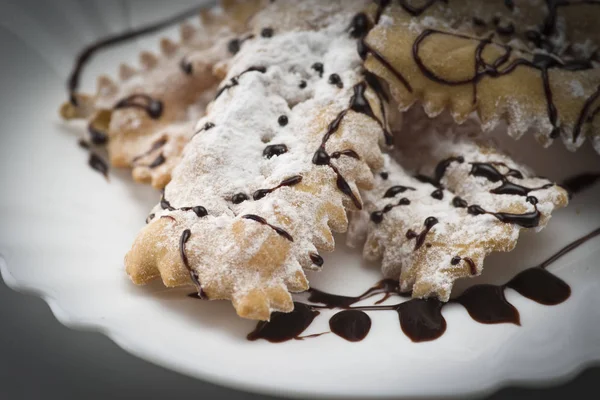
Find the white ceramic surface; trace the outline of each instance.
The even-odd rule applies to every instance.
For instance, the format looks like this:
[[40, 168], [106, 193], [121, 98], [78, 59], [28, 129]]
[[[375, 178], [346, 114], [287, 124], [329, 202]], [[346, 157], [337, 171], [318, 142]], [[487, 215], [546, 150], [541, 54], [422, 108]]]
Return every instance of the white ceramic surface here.
[[[366, 340], [353, 344], [331, 334], [314, 339], [274, 345], [264, 341], [249, 342], [244, 339], [255, 323], [237, 318], [228, 302], [202, 302], [186, 298], [188, 290], [167, 290], [157, 284], [141, 288], [130, 284], [123, 270], [123, 257], [159, 193], [131, 182], [127, 172], [113, 172], [109, 183], [86, 166], [86, 154], [76, 145], [82, 126], [66, 126], [58, 120], [57, 107], [65, 98], [64, 83], [76, 51], [96, 37], [169, 14], [194, 2], [179, 2], [176, 7], [168, 2], [66, 1], [30, 1], [4, 0], [0, 5], [0, 78], [3, 95], [0, 104], [0, 268], [5, 282], [16, 290], [35, 293], [46, 299], [58, 319], [70, 327], [103, 331], [126, 350], [150, 361], [202, 379], [247, 390], [290, 396], [314, 395], [339, 398], [464, 396], [486, 393], [509, 383], [543, 384], [567, 378], [593, 362], [600, 362], [600, 240], [591, 241], [554, 264], [550, 269], [572, 286], [573, 294], [567, 302], [553, 307], [541, 306], [508, 289], [507, 298], [520, 310], [522, 326], [477, 324], [459, 304], [443, 309], [449, 328], [440, 340], [415, 345], [401, 333], [395, 312], [372, 312], [373, 328]], [[514, 253], [494, 255], [486, 263], [486, 273], [475, 282], [503, 282], [519, 270], [537, 264], [567, 243], [600, 226], [600, 186], [575, 198], [570, 207], [557, 213], [546, 230], [537, 235], [525, 234]], [[309, 275], [315, 286], [343, 294], [357, 294], [380, 278], [376, 266], [361, 262], [359, 253], [342, 246], [343, 237], [338, 237], [338, 251], [325, 257], [325, 272]], [[541, 174], [559, 180], [582, 170], [600, 170], [600, 157], [587, 148], [574, 155], [557, 145], [544, 151], [529, 137], [517, 142], [507, 138], [503, 142]], [[156, 39], [146, 37], [97, 56], [86, 73], [84, 87], [92, 87], [93, 77], [104, 71], [112, 73], [121, 60], [132, 61], [141, 48], [156, 48]], [[306, 334], [326, 330], [329, 312], [323, 312]]]

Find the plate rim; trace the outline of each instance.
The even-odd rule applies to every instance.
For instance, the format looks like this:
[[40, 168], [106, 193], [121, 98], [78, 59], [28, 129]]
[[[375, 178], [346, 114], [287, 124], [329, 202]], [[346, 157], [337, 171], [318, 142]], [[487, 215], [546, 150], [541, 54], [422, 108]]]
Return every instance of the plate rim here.
[[[166, 357], [153, 352], [144, 346], [138, 346], [124, 333], [107, 323], [99, 320], [84, 320], [68, 312], [52, 294], [49, 290], [15, 278], [10, 271], [9, 263], [5, 254], [0, 251], [0, 275], [5, 284], [12, 290], [24, 295], [31, 295], [41, 298], [47, 305], [57, 321], [68, 328], [76, 331], [100, 333], [108, 338], [124, 351], [138, 358], [157, 366], [165, 368], [195, 379], [199, 379], [222, 387], [240, 391], [266, 395], [301, 399], [308, 395], [314, 398], [335, 400], [350, 399], [354, 400], [365, 399], [363, 395], [331, 394], [319, 394], [315, 396], [314, 392], [270, 386], [263, 383], [252, 384], [232, 376], [226, 377], [216, 374], [212, 374], [206, 370], [195, 370]], [[450, 395], [393, 395], [384, 395], [368, 396], [372, 399], [470, 399], [490, 396], [500, 390], [512, 386], [520, 386], [526, 388], [547, 388], [567, 382], [591, 367], [600, 366], [600, 353], [599, 355], [576, 359], [572, 358], [568, 368], [554, 374], [541, 377], [508, 378], [504, 375], [493, 381], [489, 381], [480, 388], [473, 391], [455, 391]]]

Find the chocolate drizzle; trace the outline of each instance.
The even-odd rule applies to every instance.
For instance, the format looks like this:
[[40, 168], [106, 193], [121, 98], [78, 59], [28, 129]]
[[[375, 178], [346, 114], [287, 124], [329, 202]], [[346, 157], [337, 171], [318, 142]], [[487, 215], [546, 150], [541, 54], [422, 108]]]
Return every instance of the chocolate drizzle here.
[[315, 63], [310, 67], [314, 70], [319, 74], [319, 77], [322, 77], [324, 72], [324, 66], [322, 63], [318, 62], [316, 63]]
[[284, 144], [277, 144], [275, 145], [270, 145], [265, 148], [263, 152], [263, 157], [265, 157], [269, 159], [273, 157], [274, 156], [278, 156], [283, 154], [287, 152], [288, 150], [287, 146]]
[[[477, 177], [483, 177], [492, 182], [502, 181], [501, 185], [491, 190], [490, 193], [494, 194], [528, 196], [531, 191], [542, 190], [554, 186], [553, 183], [546, 184], [535, 188], [528, 188], [509, 181], [507, 177], [510, 176], [516, 177], [519, 179], [523, 179], [522, 174], [516, 170], [510, 168], [507, 174], [503, 174], [491, 163], [471, 163], [472, 167], [470, 174]], [[498, 164], [506, 166], [500, 163]]]
[[422, 231], [418, 234], [412, 230], [408, 230], [406, 234], [407, 239], [416, 239], [414, 250], [415, 252], [422, 247], [425, 242], [426, 237], [429, 232], [439, 221], [436, 217], [427, 217], [424, 222], [424, 227]]
[[317, 266], [321, 268], [324, 263], [324, 261], [323, 259], [319, 254], [312, 252], [308, 254], [310, 258], [312, 263]]
[[90, 151], [89, 155], [88, 164], [92, 169], [100, 173], [107, 179], [108, 179], [108, 172], [109, 168], [107, 163], [99, 156], [94, 152]]
[[320, 313], [308, 305], [302, 303], [294, 302], [294, 310], [289, 313], [273, 313], [269, 322], [262, 321], [258, 323], [254, 331], [247, 335], [247, 340], [254, 341], [260, 339], [264, 339], [273, 343], [278, 343], [299, 338], [299, 336], [313, 321]]
[[269, 189], [260, 189], [254, 192], [252, 196], [255, 201], [264, 198], [268, 194], [282, 187], [291, 186], [298, 184], [302, 181], [302, 176], [297, 175], [291, 177], [284, 180], [277, 186]]
[[440, 161], [436, 166], [434, 170], [434, 176], [432, 177], [420, 174], [414, 177], [421, 182], [425, 183], [429, 183], [437, 188], [443, 188], [441, 181], [450, 165], [454, 162], [463, 163], [465, 158], [461, 156], [453, 156]]
[[251, 214], [248, 214], [241, 216], [241, 218], [255, 221], [263, 225], [269, 226], [272, 229], [279, 235], [292, 242], [294, 241], [292, 236], [285, 230], [283, 228], [272, 225], [267, 222], [264, 218], [257, 215]]
[[164, 163], [166, 160], [163, 154], [161, 153], [147, 166], [151, 169], [156, 168]]
[[371, 213], [370, 217], [371, 221], [377, 224], [381, 223], [383, 220], [383, 216], [394, 208], [399, 206], [410, 205], [411, 201], [406, 197], [402, 197], [395, 205], [393, 204], [388, 204], [380, 211], [375, 211]]
[[198, 291], [196, 295], [198, 299], [208, 299], [208, 298], [203, 290], [197, 274], [195, 270], [193, 270], [189, 264], [188, 258], [185, 250], [185, 246], [191, 236], [191, 232], [190, 229], [185, 229], [182, 233], [179, 244], [180, 256], [184, 265], [188, 271], [191, 279], [195, 285], [197, 287]]
[[328, 79], [328, 83], [329, 83], [338, 87], [339, 88], [343, 88], [343, 83], [339, 75], [335, 73], [333, 74], [331, 74]]
[[336, 185], [341, 192], [350, 197], [353, 203], [358, 210], [362, 209], [362, 203], [353, 191], [348, 183], [339, 171], [337, 167], [331, 164], [331, 159], [339, 158], [342, 154], [353, 158], [359, 159], [358, 154], [352, 150], [345, 150], [331, 154], [328, 154], [325, 147], [330, 137], [337, 132], [346, 114], [351, 110], [355, 112], [364, 114], [374, 119], [381, 127], [388, 143], [387, 137], [391, 135], [385, 127], [384, 123], [377, 118], [364, 94], [367, 87], [367, 83], [363, 81], [355, 85], [353, 89], [354, 93], [350, 100], [349, 108], [341, 111], [329, 125], [327, 130], [322, 139], [321, 144], [314, 154], [311, 162], [316, 165], [328, 166], [336, 173]]
[[404, 186], [400, 185], [396, 185], [391, 187], [385, 192], [385, 193], [383, 197], [386, 198], [390, 198], [394, 197], [398, 194], [400, 193], [404, 193], [405, 191], [410, 190], [415, 191], [416, 189], [412, 187]]
[[245, 74], [249, 72], [255, 72], [266, 73], [266, 68], [262, 66], [252, 66], [247, 69], [236, 76], [232, 77], [230, 80], [230, 82], [219, 89], [215, 97], [215, 100], [220, 97], [222, 93], [229, 89], [238, 85], [239, 83], [239, 78]]
[[153, 33], [163, 29], [180, 21], [198, 14], [198, 13], [207, 6], [196, 6], [159, 22], [147, 25], [133, 30], [129, 30], [119, 34], [108, 36], [84, 48], [77, 57], [74, 65], [67, 82], [67, 87], [69, 94], [71, 104], [77, 107], [78, 103], [75, 94], [78, 88], [81, 74], [85, 65], [97, 51], [131, 40], [137, 37]]
[[105, 145], [108, 141], [108, 137], [106, 133], [94, 127], [92, 123], [90, 123], [87, 128], [90, 138], [91, 142], [95, 145], [102, 146], [100, 145]]
[[470, 214], [475, 216], [483, 214], [488, 214], [493, 216], [503, 223], [512, 223], [527, 228], [533, 228], [538, 227], [541, 215], [537, 208], [537, 198], [531, 196], [527, 197], [527, 201], [534, 206], [534, 211], [521, 214], [516, 214], [504, 212], [495, 212], [487, 211], [478, 205], [472, 205], [467, 207], [467, 212]]
[[[591, 59], [562, 60], [555, 52], [559, 50], [549, 38], [557, 31], [557, 8], [584, 4], [591, 5], [600, 5], [600, 1], [586, 0], [579, 2], [553, 1], [547, 0], [548, 14], [542, 26], [537, 30], [527, 30], [524, 36], [538, 48], [549, 54], [538, 53], [532, 54], [532, 60], [522, 57], [511, 58], [514, 47], [493, 41], [493, 35], [481, 38], [433, 29], [424, 29], [414, 42], [412, 49], [413, 59], [425, 77], [437, 83], [449, 86], [460, 86], [468, 84], [473, 85], [473, 104], [477, 104], [477, 85], [483, 77], [496, 78], [510, 74], [518, 67], [526, 67], [538, 70], [542, 81], [542, 87], [546, 101], [548, 119], [552, 127], [549, 137], [554, 138], [559, 136], [561, 128], [559, 124], [558, 111], [554, 103], [553, 94], [548, 71], [554, 68], [573, 71], [593, 68]], [[474, 52], [475, 70], [473, 77], [457, 80], [451, 80], [438, 75], [426, 66], [424, 61], [420, 56], [421, 45], [432, 35], [445, 35], [479, 42]], [[385, 57], [366, 43], [363, 38], [359, 43], [358, 52], [364, 60], [369, 53], [398, 79], [409, 93], [413, 91], [411, 86], [401, 73], [395, 69]], [[583, 124], [591, 122], [600, 108], [592, 111], [592, 106], [600, 97], [600, 86], [585, 101], [573, 131], [573, 142], [576, 142], [581, 132]], [[416, 18], [437, 2], [434, 0], [427, 0], [417, 7], [406, 1], [399, 1], [400, 6], [408, 13]], [[511, 22], [503, 23], [496, 16], [493, 21], [497, 34], [510, 38], [516, 33], [515, 27]], [[504, 51], [497, 59], [490, 63], [484, 59], [483, 54], [486, 47], [492, 44], [499, 47]], [[385, 9], [390, 4], [390, 0], [379, 0], [375, 18], [376, 25]], [[486, 22], [478, 18], [473, 18], [473, 24], [479, 27], [487, 26]], [[504, 3], [511, 12], [515, 8], [511, 0]]]
[[247, 195], [244, 193], [238, 193], [234, 195], [233, 195], [231, 199], [232, 203], [235, 204], [239, 204], [249, 199], [248, 195]]
[[592, 173], [587, 172], [569, 178], [563, 181], [560, 185], [562, 187], [568, 192], [570, 197], [581, 192], [590, 187], [597, 182], [600, 181], [600, 172]]
[[371, 326], [371, 318], [364, 311], [356, 310], [344, 310], [335, 314], [329, 321], [331, 332], [351, 342], [357, 342], [363, 340], [369, 333]]
[[[546, 270], [549, 265], [587, 241], [600, 235], [600, 227], [568, 245], [537, 266], [524, 270], [504, 285], [481, 284], [472, 286], [459, 296], [447, 303], [434, 299], [412, 299], [395, 304], [381, 305], [380, 303], [392, 296], [405, 297], [411, 295], [400, 291], [398, 282], [390, 279], [383, 280], [356, 297], [336, 295], [312, 288], [308, 290], [309, 296], [307, 300], [310, 304], [296, 302], [293, 313], [273, 313], [270, 322], [259, 322], [255, 330], [247, 336], [250, 341], [261, 338], [274, 342], [281, 342], [296, 338], [308, 327], [319, 313], [317, 309], [340, 309], [345, 310], [334, 315], [329, 322], [331, 331], [349, 341], [360, 341], [368, 334], [372, 321], [364, 311], [394, 311], [398, 313], [400, 326], [405, 335], [415, 342], [422, 342], [437, 339], [443, 335], [447, 325], [441, 310], [448, 304], [460, 304], [465, 308], [473, 320], [486, 324], [512, 323], [520, 326], [520, 316], [518, 310], [505, 298], [504, 291], [507, 287], [515, 290], [525, 297], [544, 305], [557, 305], [567, 300], [571, 292], [568, 284]], [[354, 304], [380, 294], [384, 294], [381, 299], [370, 306], [354, 306]], [[462, 258], [454, 257], [452, 265], [458, 264]]]
[[144, 94], [133, 94], [117, 102], [114, 108], [115, 110], [127, 108], [138, 108], [144, 110], [149, 117], [153, 119], [157, 119], [160, 118], [163, 112], [163, 103], [159, 100], [154, 99], [148, 95]]
[[192, 206], [194, 207], [187, 206], [179, 208], [173, 207], [168, 200], [167, 200], [163, 190], [163, 195], [160, 201], [161, 208], [170, 211], [182, 211], [186, 212], [188, 211], [192, 211], [200, 218], [207, 216], [208, 212], [205, 207], [201, 206]]
[[452, 201], [453, 206], [459, 208], [466, 208], [468, 207], [468, 203], [465, 200], [458, 196], [455, 196]]
[[149, 149], [145, 152], [133, 158], [132, 161], [134, 163], [164, 146], [167, 143], [168, 139], [166, 136], [155, 141]]

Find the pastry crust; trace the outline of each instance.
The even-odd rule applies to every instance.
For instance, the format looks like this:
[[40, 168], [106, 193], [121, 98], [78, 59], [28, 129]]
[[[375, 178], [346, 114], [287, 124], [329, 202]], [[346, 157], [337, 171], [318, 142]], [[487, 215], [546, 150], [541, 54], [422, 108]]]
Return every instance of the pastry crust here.
[[59, 112], [64, 119], [86, 119], [91, 129], [108, 137], [107, 146], [110, 162], [114, 167], [133, 168], [133, 176], [136, 181], [150, 183], [157, 188], [163, 188], [170, 179], [172, 169], [179, 162], [182, 150], [193, 134], [194, 123], [205, 113], [208, 104], [214, 96], [217, 84], [222, 77], [215, 68], [216, 64], [232, 56], [228, 43], [246, 32], [248, 20], [265, 2], [260, 0], [243, 1], [222, 1], [220, 6], [200, 12], [200, 27], [195, 27], [188, 23], [181, 24], [179, 43], [167, 39], [161, 39], [159, 56], [149, 52], [140, 53], [140, 70], [126, 64], [121, 65], [117, 82], [106, 76], [101, 76], [98, 80], [96, 93], [92, 95], [81, 93], [73, 94], [76, 103], [65, 102]]
[[[399, 162], [386, 155], [385, 174], [377, 174], [374, 189], [364, 192], [365, 209], [370, 218], [367, 223], [357, 218], [353, 231], [360, 234], [361, 226], [368, 231], [363, 255], [370, 260], [382, 260], [382, 271], [385, 277], [399, 279], [401, 289], [416, 298], [435, 297], [448, 302], [455, 279], [481, 275], [485, 258], [490, 252], [510, 251], [515, 247], [521, 230], [528, 229], [539, 231], [547, 224], [553, 211], [568, 204], [568, 195], [564, 189], [544, 179], [535, 177], [529, 170], [498, 150], [494, 144], [481, 138], [470, 138], [474, 125], [471, 121], [463, 128], [441, 129], [452, 124], [447, 121], [430, 120], [424, 114], [416, 118], [413, 110], [403, 123], [403, 129], [398, 133], [404, 142], [395, 155]], [[424, 119], [427, 130], [420, 130], [419, 121]]]
[[378, 22], [367, 36], [362, 49], [366, 68], [386, 80], [400, 109], [405, 110], [418, 100], [432, 117], [447, 109], [460, 124], [474, 111], [478, 114], [484, 131], [491, 131], [502, 119], [508, 123], [508, 134], [517, 139], [531, 129], [543, 146], [547, 146], [560, 136], [568, 149], [575, 150], [588, 138], [600, 153], [600, 62], [599, 55], [600, 35], [594, 21], [600, 20], [600, 2], [567, 1], [550, 8], [543, 1], [517, 2], [457, 0], [449, 3], [435, 0], [426, 2], [406, 1], [388, 1], [372, 7], [371, 17]]
[[[380, 169], [383, 161], [379, 146], [384, 141], [386, 104], [367, 82], [356, 49], [356, 39], [348, 32], [348, 25], [366, 3], [360, 0], [323, 2], [277, 2], [262, 10], [251, 23], [254, 38], [248, 40], [238, 54], [222, 67], [228, 70], [207, 115], [197, 123], [197, 133], [185, 148], [183, 158], [165, 189], [163, 200], [154, 210], [150, 223], [143, 229], [126, 258], [127, 271], [135, 283], [144, 283], [159, 275], [167, 286], [190, 283], [189, 272], [202, 294], [208, 299], [230, 299], [240, 317], [268, 320], [272, 311], [290, 312], [294, 306], [289, 292], [305, 291], [309, 286], [302, 269], [319, 269], [323, 262], [317, 250], [334, 250], [332, 231], [344, 232], [347, 227], [346, 209], [363, 208], [358, 188], [368, 189], [372, 184], [371, 168]], [[290, 15], [303, 17], [290, 20]]]

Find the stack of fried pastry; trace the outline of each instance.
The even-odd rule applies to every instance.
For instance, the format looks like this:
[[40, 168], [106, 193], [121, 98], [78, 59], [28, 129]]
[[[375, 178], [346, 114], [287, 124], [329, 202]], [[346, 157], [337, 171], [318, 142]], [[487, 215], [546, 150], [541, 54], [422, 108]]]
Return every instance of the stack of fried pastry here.
[[333, 232], [346, 232], [350, 213], [353, 241], [364, 244], [364, 257], [381, 261], [384, 276], [400, 280], [400, 288], [419, 298], [434, 297], [447, 302], [455, 279], [479, 275], [489, 252], [513, 250], [521, 230], [540, 230], [547, 224], [553, 211], [569, 202], [565, 190], [534, 173], [498, 148], [490, 131], [501, 122], [514, 138], [531, 130], [544, 146], [559, 138], [573, 151], [588, 139], [600, 151], [600, 74], [594, 16], [600, 14], [600, 5], [593, 2], [550, 3], [544, 7], [509, 2], [439, 1], [259, 1], [228, 1], [201, 14], [201, 28], [183, 25], [180, 43], [162, 41], [162, 55], [141, 54], [142, 70], [122, 65], [120, 82], [101, 77], [96, 95], [74, 94], [74, 100], [60, 108], [63, 118], [86, 118], [91, 132], [106, 134], [111, 165], [132, 168], [134, 178], [163, 190], [159, 204], [152, 211], [125, 260], [127, 272], [136, 285], [160, 277], [166, 286], [195, 285], [201, 298], [231, 300], [239, 316], [267, 321], [273, 311], [288, 312], [294, 308], [291, 293], [309, 289], [304, 271], [323, 267], [320, 251], [334, 250]]

